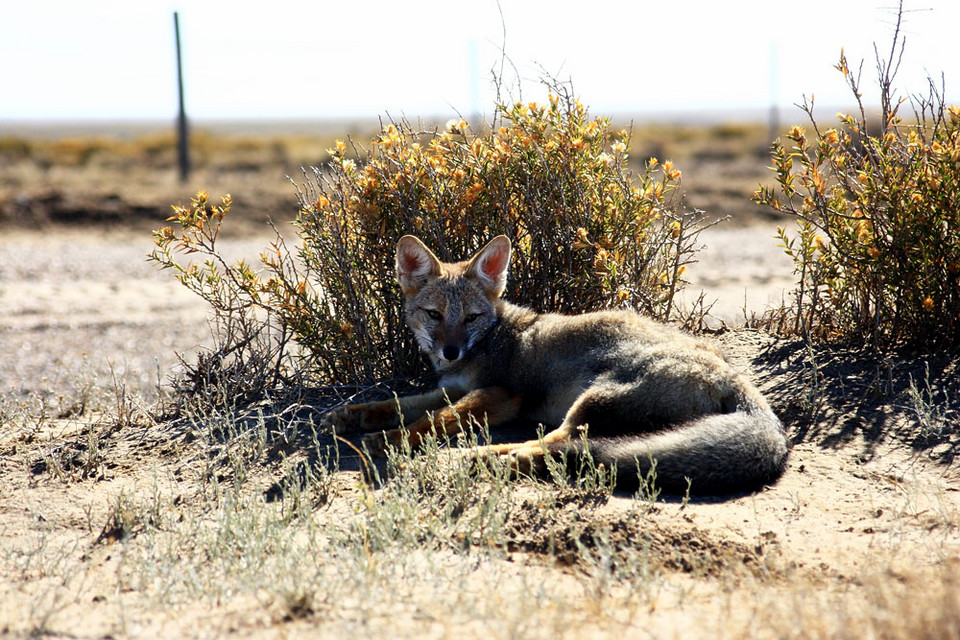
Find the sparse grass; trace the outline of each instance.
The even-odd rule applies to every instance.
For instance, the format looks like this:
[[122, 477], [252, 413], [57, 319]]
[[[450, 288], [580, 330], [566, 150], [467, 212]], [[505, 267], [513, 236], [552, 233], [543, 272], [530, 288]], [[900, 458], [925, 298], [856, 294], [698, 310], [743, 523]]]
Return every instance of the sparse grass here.
[[924, 363], [924, 374], [922, 379], [916, 381], [911, 374], [907, 394], [909, 402], [909, 406], [915, 417], [918, 429], [918, 438], [937, 441], [954, 429], [959, 417], [951, 402], [949, 389], [945, 386], [938, 390], [931, 380], [929, 363]]
[[[394, 451], [389, 461], [394, 472], [381, 489], [324, 476], [339, 488], [291, 517], [290, 504], [302, 505], [307, 483], [285, 485], [281, 500], [268, 501], [249, 484], [258, 464], [237, 453], [237, 464], [246, 466], [243, 480], [215, 484], [213, 490], [186, 498], [155, 497], [139, 502], [121, 493], [108, 510], [102, 531], [91, 543], [96, 547], [122, 546], [115, 577], [121, 592], [139, 594], [126, 605], [136, 612], [139, 608], [248, 600], [275, 624], [303, 620], [331, 631], [367, 629], [382, 634], [401, 625], [420, 629], [426, 620], [444, 630], [451, 624], [492, 625], [495, 636], [520, 632], [526, 637], [545, 637], [545, 630], [557, 632], [572, 622], [602, 627], [610, 620], [624, 625], [643, 602], [650, 602], [663, 584], [656, 574], [659, 561], [646, 545], [635, 546], [601, 521], [591, 522], [590, 511], [600, 507], [592, 493], [570, 488], [558, 492], [550, 485], [537, 483], [518, 490], [503, 465], [487, 465], [479, 483], [471, 466], [434, 442], [420, 455]], [[547, 562], [535, 565], [554, 578], [537, 588], [528, 582], [526, 569], [509, 561], [510, 550], [528, 544], [516, 517], [526, 513], [550, 524], [559, 544], [540, 548]], [[58, 633], [57, 607], [50, 607], [48, 616], [37, 616], [35, 629]], [[577, 567], [577, 579], [549, 566], [554, 555]], [[564, 608], [561, 603], [578, 592], [586, 607]], [[626, 519], [641, 518], [645, 508], [627, 513]], [[70, 569], [53, 567], [45, 571], [66, 575]], [[563, 533], [571, 522], [583, 533]], [[485, 595], [464, 598], [464, 590]]]
[[[897, 562], [880, 571], [870, 559], [887, 558], [882, 546], [865, 552], [868, 568], [841, 581], [826, 580], [815, 571], [791, 567], [769, 527], [769, 518], [754, 511], [757, 543], [736, 543], [683, 522], [683, 513], [697, 514], [697, 507], [615, 497], [584, 482], [561, 486], [538, 482], [517, 482], [495, 461], [479, 472], [454, 451], [431, 441], [420, 455], [393, 450], [379, 489], [355, 472], [336, 472], [338, 460], [315, 460], [305, 468], [288, 459], [266, 474], [264, 459], [238, 450], [223, 470], [243, 476], [201, 485], [209, 472], [189, 460], [168, 461], [134, 492], [120, 491], [95, 514], [83, 534], [68, 539], [45, 527], [25, 548], [7, 547], [0, 558], [37, 596], [27, 619], [10, 628], [58, 636], [92, 600], [104, 632], [124, 638], [139, 630], [194, 635], [220, 619], [236, 628], [297, 634], [299, 628], [324, 637], [358, 634], [424, 637], [479, 633], [488, 637], [550, 638], [589, 635], [608, 637], [648, 633], [653, 637], [707, 637], [718, 632], [728, 637], [853, 638], [876, 632], [888, 638], [949, 637], [956, 622], [956, 563], [933, 567], [924, 559], [911, 569]], [[940, 494], [906, 480], [883, 501], [894, 505], [889, 516], [907, 539], [930, 526], [927, 515]], [[187, 446], [208, 459], [217, 457], [219, 436]], [[278, 498], [268, 499], [263, 483], [278, 473], [287, 478]], [[957, 512], [944, 510], [938, 534], [949, 544]], [[100, 565], [108, 572], [95, 579], [82, 577]], [[921, 606], [909, 595], [914, 588], [926, 594]], [[803, 527], [804, 514], [794, 509], [794, 527]], [[321, 501], [310, 493], [323, 484]], [[168, 621], [156, 628], [156, 616]]]
[[[255, 403], [230, 402], [231, 376], [244, 376], [226, 357], [195, 402], [182, 403], [178, 419], [160, 426], [135, 415], [116, 429], [76, 423], [70, 434], [49, 437], [50, 410], [38, 427], [18, 418], [15, 427], [34, 436], [1, 440], [3, 453], [16, 440], [16, 459], [25, 469], [38, 452], [88, 443], [94, 430], [98, 463], [112, 469], [119, 461], [129, 466], [100, 480], [77, 473], [26, 473], [37, 490], [90, 497], [65, 520], [44, 496], [30, 507], [30, 520], [13, 523], [5, 506], [0, 536], [17, 535], [0, 553], [0, 596], [22, 616], [15, 621], [0, 612], [0, 628], [37, 635], [185, 635], [245, 630], [252, 635], [378, 636], [615, 637], [712, 637], [848, 637], [872, 633], [896, 639], [954, 623], [957, 503], [949, 481], [931, 481], [930, 475], [863, 473], [858, 496], [868, 517], [838, 510], [837, 489], [817, 465], [841, 456], [803, 457], [809, 468], [780, 489], [720, 505], [693, 501], [661, 502], [651, 495], [611, 495], [606, 471], [590, 466], [557, 484], [514, 479], [496, 459], [477, 469], [458, 450], [431, 441], [421, 454], [393, 450], [386, 464], [375, 466], [347, 444], [314, 431], [310, 418], [321, 410], [268, 394]], [[871, 537], [845, 551], [811, 551], [804, 540], [811, 530], [849, 527], [858, 532], [836, 535]], [[827, 371], [836, 364], [831, 353], [816, 352], [816, 370]], [[720, 510], [741, 514], [723, 526], [713, 522]], [[479, 426], [461, 444], [487, 437]], [[826, 406], [833, 389], [819, 389]], [[256, 368], [257, 358], [244, 358], [245, 366]], [[920, 604], [910, 591], [928, 594]]]

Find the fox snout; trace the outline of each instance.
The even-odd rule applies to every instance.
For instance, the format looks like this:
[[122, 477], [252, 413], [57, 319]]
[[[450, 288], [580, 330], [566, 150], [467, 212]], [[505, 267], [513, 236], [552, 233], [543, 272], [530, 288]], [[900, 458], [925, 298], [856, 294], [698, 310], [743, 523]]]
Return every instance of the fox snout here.
[[461, 346], [449, 344], [444, 346], [441, 351], [441, 355], [443, 359], [449, 362], [453, 362], [459, 359], [462, 354]]
[[438, 356], [444, 361], [448, 363], [456, 362], [464, 357], [469, 348], [470, 342], [470, 335], [465, 326], [460, 326], [456, 324], [452, 326], [448, 323], [443, 323], [433, 334], [434, 349]]
[[430, 354], [439, 366], [444, 366], [460, 362], [468, 358], [473, 345], [478, 338], [485, 330], [483, 323], [475, 321], [471, 323], [465, 323], [461, 320], [454, 319], [443, 321], [431, 328], [428, 324], [418, 322], [419, 318], [413, 318], [414, 326], [421, 325], [421, 331], [414, 330], [416, 334], [426, 339], [420, 340], [421, 349], [426, 353]]

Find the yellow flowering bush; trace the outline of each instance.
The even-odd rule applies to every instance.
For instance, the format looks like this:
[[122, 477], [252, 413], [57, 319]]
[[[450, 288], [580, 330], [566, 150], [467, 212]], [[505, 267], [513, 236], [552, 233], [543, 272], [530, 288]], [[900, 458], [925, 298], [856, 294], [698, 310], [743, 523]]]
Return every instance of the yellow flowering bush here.
[[518, 102], [498, 106], [492, 125], [476, 132], [462, 118], [449, 121], [443, 129], [421, 130], [404, 121], [387, 123], [367, 147], [338, 140], [327, 166], [305, 170], [305, 181], [299, 186], [298, 247], [291, 253], [279, 239], [262, 257], [259, 272], [244, 264], [228, 266], [216, 260], [200, 266], [180, 266], [175, 252], [216, 254], [211, 243], [199, 248], [195, 239], [219, 226], [229, 202], [211, 208], [204, 193], [189, 207], [176, 207], [173, 219], [180, 227], [157, 231], [155, 257], [163, 265], [181, 270], [201, 295], [222, 300], [226, 293], [275, 313], [313, 359], [314, 369], [324, 380], [357, 381], [411, 375], [419, 368], [420, 357], [402, 322], [400, 292], [394, 280], [394, 245], [406, 233], [418, 235], [446, 261], [470, 255], [496, 234], [509, 235], [515, 251], [507, 297], [540, 310], [574, 312], [607, 307], [631, 307], [663, 320], [677, 317], [675, 295], [684, 283], [681, 275], [694, 254], [701, 213], [679, 211], [674, 196], [681, 174], [671, 163], [651, 159], [639, 176], [627, 171], [629, 133], [611, 131], [609, 119], [591, 117], [583, 104], [562, 87], [554, 87], [545, 103]]
[[892, 96], [890, 67], [880, 64], [883, 108], [879, 132], [869, 132], [857, 80], [851, 73], [843, 53], [836, 68], [844, 75], [860, 106], [859, 117], [837, 113], [838, 126], [824, 130], [814, 121], [812, 101], [803, 105], [812, 125], [809, 131], [797, 125], [772, 146], [773, 169], [777, 177], [777, 188], [759, 188], [754, 200], [792, 215], [799, 222], [794, 234], [780, 228], [780, 240], [794, 262], [798, 281], [795, 329], [818, 339], [866, 343], [881, 347], [905, 343], [926, 347], [960, 343], [960, 107], [945, 105], [936, 91], [914, 104], [914, 117], [907, 121], [898, 113], [903, 102]]

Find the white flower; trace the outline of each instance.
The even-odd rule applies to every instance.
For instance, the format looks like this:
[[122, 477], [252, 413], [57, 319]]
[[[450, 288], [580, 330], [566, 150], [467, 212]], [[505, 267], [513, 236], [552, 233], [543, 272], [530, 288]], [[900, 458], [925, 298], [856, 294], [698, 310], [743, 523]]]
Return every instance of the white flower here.
[[452, 119], [448, 120], [445, 126], [445, 130], [449, 133], [454, 134], [463, 134], [468, 127], [468, 123], [462, 119]]

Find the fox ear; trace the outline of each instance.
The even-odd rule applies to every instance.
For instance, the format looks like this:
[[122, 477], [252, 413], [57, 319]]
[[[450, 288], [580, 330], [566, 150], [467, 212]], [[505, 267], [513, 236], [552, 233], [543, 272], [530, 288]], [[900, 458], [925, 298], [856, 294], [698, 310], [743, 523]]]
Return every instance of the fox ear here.
[[494, 238], [470, 260], [467, 270], [467, 274], [476, 278], [491, 297], [495, 298], [500, 296], [505, 288], [511, 252], [510, 241], [506, 236], [502, 235]]
[[440, 262], [433, 253], [417, 238], [409, 234], [399, 239], [396, 250], [396, 270], [397, 280], [405, 296], [415, 295], [427, 282], [431, 278], [440, 274]]

